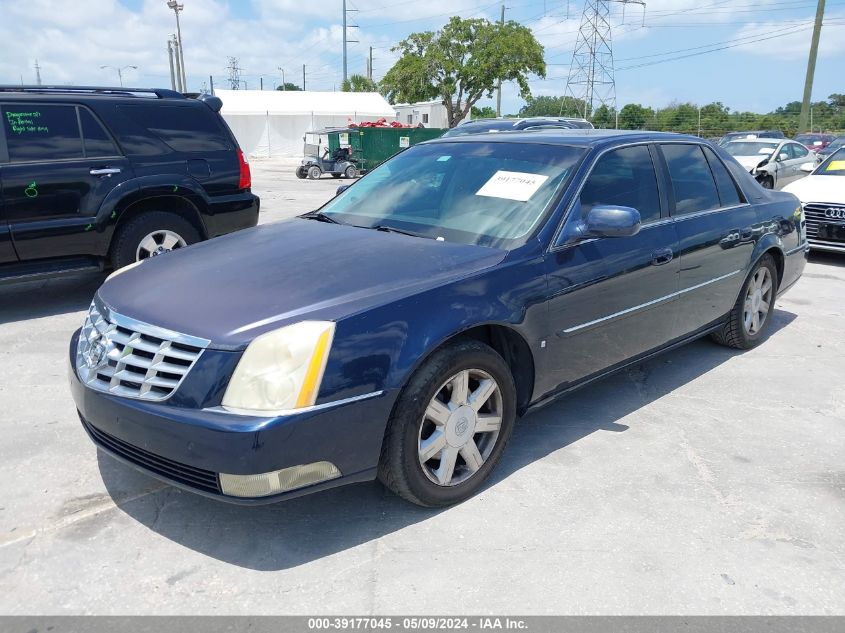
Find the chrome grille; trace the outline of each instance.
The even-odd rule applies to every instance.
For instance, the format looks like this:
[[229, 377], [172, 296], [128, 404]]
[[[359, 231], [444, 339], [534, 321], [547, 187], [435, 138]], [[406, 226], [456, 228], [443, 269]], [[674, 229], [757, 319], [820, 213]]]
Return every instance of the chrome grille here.
[[820, 223], [845, 225], [845, 219], [830, 218], [825, 216], [827, 209], [841, 210], [845, 214], [845, 205], [839, 204], [817, 203], [816, 202], [804, 204], [804, 210], [806, 225], [807, 236], [810, 240], [817, 238], [819, 225]]
[[76, 358], [76, 369], [81, 380], [88, 386], [98, 390], [126, 397], [152, 401], [165, 400], [175, 392], [209, 341], [160, 328], [125, 317], [98, 304], [95, 297], [79, 337]]

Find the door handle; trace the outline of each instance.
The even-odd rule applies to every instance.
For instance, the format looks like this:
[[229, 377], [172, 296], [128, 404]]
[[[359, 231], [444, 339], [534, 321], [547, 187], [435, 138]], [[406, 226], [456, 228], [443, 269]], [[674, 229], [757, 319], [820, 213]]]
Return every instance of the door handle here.
[[652, 253], [652, 265], [662, 265], [670, 262], [673, 258], [674, 254], [672, 248], [666, 248], [657, 250]]
[[93, 168], [89, 170], [90, 175], [99, 176], [106, 176], [110, 177], [112, 175], [121, 173], [121, 168], [113, 168]]

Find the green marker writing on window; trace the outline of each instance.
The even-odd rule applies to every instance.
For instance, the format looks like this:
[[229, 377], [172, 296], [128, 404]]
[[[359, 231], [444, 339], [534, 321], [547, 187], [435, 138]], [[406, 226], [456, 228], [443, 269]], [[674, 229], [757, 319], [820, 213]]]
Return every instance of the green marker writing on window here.
[[24, 191], [25, 195], [30, 198], [35, 198], [38, 196], [37, 183], [34, 181], [28, 185], [28, 186]]

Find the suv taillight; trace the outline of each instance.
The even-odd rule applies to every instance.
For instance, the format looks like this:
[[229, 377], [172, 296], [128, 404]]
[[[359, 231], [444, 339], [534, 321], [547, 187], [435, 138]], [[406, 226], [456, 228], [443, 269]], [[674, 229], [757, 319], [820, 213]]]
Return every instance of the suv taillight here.
[[243, 154], [242, 150], [238, 148], [237, 152], [239, 163], [239, 181], [238, 188], [242, 190], [249, 189], [251, 188], [251, 174], [250, 167]]

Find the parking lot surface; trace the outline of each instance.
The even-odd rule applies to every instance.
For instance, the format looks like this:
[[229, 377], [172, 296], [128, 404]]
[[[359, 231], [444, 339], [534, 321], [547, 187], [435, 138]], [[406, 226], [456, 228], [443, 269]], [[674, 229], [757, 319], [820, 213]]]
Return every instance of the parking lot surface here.
[[[845, 257], [813, 255], [801, 282], [778, 302], [770, 338], [753, 351], [741, 353], [701, 340], [599, 382], [523, 418], [490, 484], [474, 499], [449, 509], [427, 510], [405, 503], [374, 483], [351, 486], [271, 506], [248, 508], [227, 505], [168, 487], [98, 453], [80, 426], [67, 386], [68, 342], [104, 275], [67, 278], [0, 288], [0, 614], [423, 614], [845, 614], [845, 298]], [[255, 189], [262, 198], [262, 222], [276, 221], [317, 207], [344, 180], [298, 181], [291, 162], [252, 161]]]

